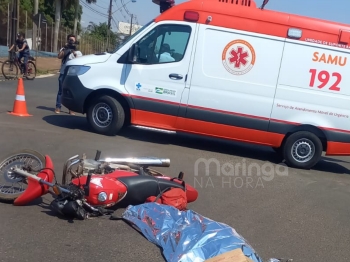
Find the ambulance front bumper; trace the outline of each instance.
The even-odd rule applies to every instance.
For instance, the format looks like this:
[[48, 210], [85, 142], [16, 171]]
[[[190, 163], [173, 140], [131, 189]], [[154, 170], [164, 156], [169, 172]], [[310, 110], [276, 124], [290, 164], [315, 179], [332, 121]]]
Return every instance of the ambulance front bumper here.
[[62, 86], [62, 105], [71, 110], [75, 112], [84, 114], [85, 112], [84, 108], [85, 102], [87, 98], [92, 92], [93, 90], [86, 88], [81, 82], [78, 76], [74, 75], [65, 75]]

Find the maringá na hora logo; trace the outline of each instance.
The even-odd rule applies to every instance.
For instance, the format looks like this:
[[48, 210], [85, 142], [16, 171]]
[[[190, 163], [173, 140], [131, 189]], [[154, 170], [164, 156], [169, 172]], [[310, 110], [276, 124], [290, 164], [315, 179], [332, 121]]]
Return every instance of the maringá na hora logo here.
[[251, 44], [244, 40], [234, 40], [227, 44], [223, 51], [222, 56], [222, 61], [224, 66], [229, 73], [236, 75], [243, 75], [247, 73], [251, 70], [255, 63], [256, 56], [255, 51]]

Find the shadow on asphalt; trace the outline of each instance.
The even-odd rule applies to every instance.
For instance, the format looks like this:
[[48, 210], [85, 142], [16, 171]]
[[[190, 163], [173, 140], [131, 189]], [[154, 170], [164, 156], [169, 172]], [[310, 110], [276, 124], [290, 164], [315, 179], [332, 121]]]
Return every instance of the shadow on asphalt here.
[[39, 106], [35, 108], [49, 111], [54, 112], [55, 110], [55, 108], [42, 106]]
[[[51, 107], [41, 106], [39, 106], [35, 108], [48, 111], [55, 112], [55, 108]], [[69, 114], [68, 110], [66, 111], [61, 109], [61, 114]]]
[[[240, 142], [228, 141], [221, 139], [202, 137], [186, 134], [181, 134], [175, 135], [138, 129], [130, 127], [123, 129], [119, 135], [132, 140], [136, 140], [158, 144], [168, 144], [200, 150], [238, 156], [238, 157], [255, 159], [263, 161], [267, 161], [276, 164], [281, 164], [281, 157], [275, 153], [273, 149], [265, 146], [253, 145]], [[43, 120], [52, 125], [64, 128], [72, 129], [76, 129], [88, 132], [93, 132], [89, 127], [85, 117], [65, 115], [51, 115], [43, 118]], [[350, 163], [339, 159], [335, 159], [327, 157], [322, 157], [321, 161], [311, 169], [314, 170], [342, 174], [350, 174], [350, 170], [338, 163]]]
[[43, 213], [44, 213], [49, 216], [54, 217], [55, 217], [61, 220], [65, 220], [69, 223], [74, 223], [74, 219], [69, 218], [64, 216], [53, 210], [50, 206], [50, 204], [42, 202], [43, 203], [38, 204], [38, 206], [45, 210], [40, 211]]
[[350, 176], [350, 170], [347, 168], [335, 162], [340, 162], [349, 163], [345, 161], [339, 161], [336, 159], [325, 158], [323, 157], [321, 161], [312, 168], [313, 170], [317, 170], [319, 171], [332, 173], [343, 174], [349, 174]]
[[[61, 112], [61, 114], [53, 115], [51, 115], [43, 117], [43, 120], [49, 124], [59, 127], [75, 130], [80, 130], [88, 132], [91, 132], [85, 117], [69, 115], [68, 112]], [[50, 108], [46, 110], [49, 110], [50, 112]]]
[[37, 198], [30, 202], [25, 205], [26, 206], [41, 206], [44, 200], [43, 197], [38, 197], [40, 198]]

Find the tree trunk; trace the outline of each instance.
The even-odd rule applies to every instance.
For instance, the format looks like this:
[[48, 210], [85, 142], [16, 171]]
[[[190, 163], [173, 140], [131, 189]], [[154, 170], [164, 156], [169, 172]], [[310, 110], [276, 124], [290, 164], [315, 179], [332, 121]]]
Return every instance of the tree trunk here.
[[[53, 52], [57, 52], [58, 50], [58, 39], [60, 26], [61, 18], [61, 12], [62, 0], [55, 0], [55, 20], [54, 37], [54, 41]], [[61, 44], [62, 46], [62, 43]]]
[[76, 1], [75, 6], [75, 16], [74, 27], [73, 34], [76, 35], [77, 35], [77, 29], [78, 17], [80, 4], [79, 6], [79, 0], [74, 0]]

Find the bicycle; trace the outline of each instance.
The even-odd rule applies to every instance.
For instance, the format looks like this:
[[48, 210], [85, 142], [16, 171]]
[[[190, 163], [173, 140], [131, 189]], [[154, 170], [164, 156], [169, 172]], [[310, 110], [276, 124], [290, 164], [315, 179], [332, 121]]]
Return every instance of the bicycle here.
[[[9, 79], [18, 78], [18, 70], [23, 75], [25, 71], [25, 66], [23, 62], [19, 60], [16, 54], [10, 56], [10, 59], [6, 60], [2, 65], [2, 73], [5, 78], [5, 79]], [[36, 76], [36, 67], [34, 62], [32, 61], [35, 61], [35, 57], [29, 56], [28, 61], [28, 66], [26, 79], [29, 80], [33, 80]], [[5, 74], [5, 70], [6, 66], [9, 66], [9, 72], [13, 72], [15, 69], [15, 77], [11, 77], [10, 74]]]

